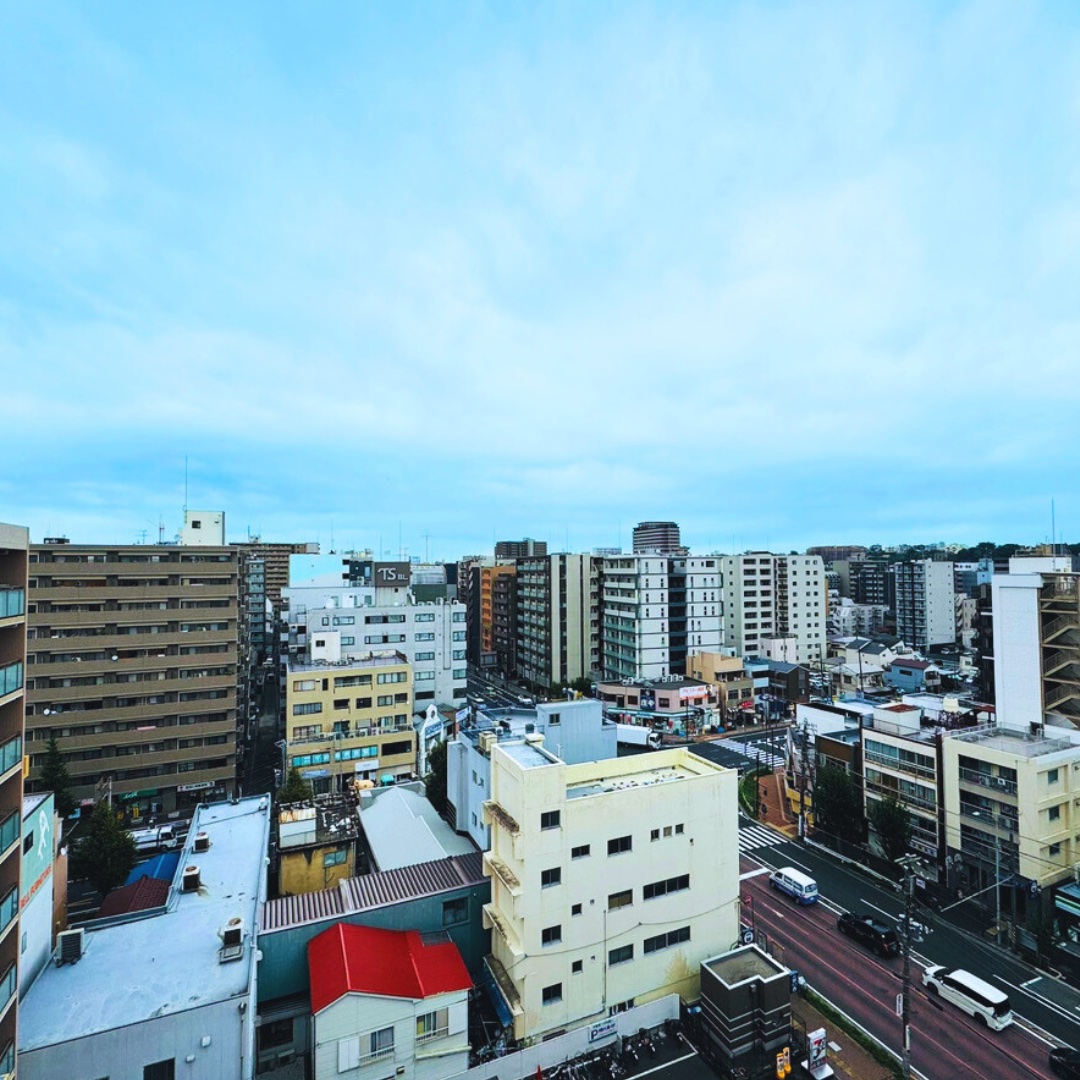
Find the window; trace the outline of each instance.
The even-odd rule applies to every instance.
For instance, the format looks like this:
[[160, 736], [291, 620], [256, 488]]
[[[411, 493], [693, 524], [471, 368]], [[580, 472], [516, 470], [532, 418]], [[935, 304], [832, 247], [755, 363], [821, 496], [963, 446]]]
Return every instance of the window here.
[[292, 686], [293, 690], [297, 692], [312, 691], [316, 689], [316, 680], [294, 680]]
[[562, 939], [561, 934], [561, 924], [542, 928], [541, 940], [542, 946], [546, 947], [555, 944], [561, 943]]
[[583, 961], [577, 960], [572, 962], [572, 969], [571, 967], [572, 974], [579, 974], [583, 972]]
[[435, 641], [435, 635], [431, 632], [420, 632], [414, 634], [414, 641]]
[[676, 835], [680, 835], [684, 833], [684, 823], [678, 823], [675, 827], [675, 831]]
[[435, 618], [434, 613], [419, 613], [414, 616], [414, 621], [418, 623], [425, 622], [434, 622]]
[[556, 810], [541, 813], [541, 830], [547, 830], [560, 828], [560, 811]]
[[571, 913], [572, 917], [576, 916], [580, 916], [582, 913], [582, 903], [577, 903], [572, 905], [571, 909]]
[[427, 661], [435, 661], [435, 652], [431, 651], [418, 651], [414, 653], [414, 661], [418, 662]]
[[[1048, 819], [1051, 821], [1056, 821], [1060, 819], [1060, 806], [1051, 806], [1048, 811]], [[26, 849], [24, 845], [24, 852]], [[32, 840], [32, 833], [31, 838]]]
[[541, 883], [543, 889], [561, 884], [561, 867], [556, 867], [542, 870], [541, 877]]
[[672, 893], [690, 888], [690, 879], [688, 873], [680, 876], [662, 880], [643, 886], [643, 900], [649, 900]]
[[143, 1069], [143, 1080], [175, 1080], [175, 1058], [171, 1058], [146, 1065]]
[[466, 621], [466, 614], [463, 612], [453, 612], [451, 617], [453, 622], [458, 622], [458, 623]]
[[347, 850], [341, 849], [336, 851], [325, 852], [323, 856], [323, 864], [324, 868], [342, 865], [345, 865], [347, 861]]
[[608, 961], [610, 966], [632, 961], [634, 948], [632, 944], [621, 946], [609, 951]]
[[650, 835], [650, 839], [652, 843], [660, 839], [660, 829], [652, 829]]
[[468, 898], [458, 898], [444, 901], [442, 907], [442, 925], [446, 927], [466, 922], [468, 918]]
[[452, 641], [463, 642], [466, 640], [466, 631], [453, 631], [451, 637], [452, 637]]
[[23, 844], [23, 855], [27, 854], [34, 846], [34, 830], [29, 830], [24, 837]]
[[442, 1037], [448, 1034], [448, 1009], [444, 1008], [416, 1017], [416, 1042], [422, 1042]]
[[548, 723], [553, 726], [561, 724], [561, 717], [560, 713], [551, 713], [548, 717]]
[[633, 892], [630, 888], [609, 895], [608, 900], [608, 911], [615, 910], [628, 906], [631, 906], [633, 902]]
[[572, 848], [572, 859], [577, 859], [589, 857], [590, 853], [590, 845], [580, 845]]
[[609, 856], [628, 852], [632, 850], [632, 837], [628, 835], [610, 840], [608, 842], [608, 854]]
[[364, 1056], [369, 1060], [384, 1057], [393, 1053], [394, 1047], [394, 1027], [387, 1027], [369, 1033], [360, 1040], [366, 1052]]
[[542, 1004], [546, 1006], [562, 1001], [562, 987], [560, 982], [543, 988], [542, 993]]
[[311, 702], [313, 703], [295, 704], [292, 711], [294, 716], [317, 714], [322, 712], [322, 702]]
[[1054, 784], [1058, 782], [1059, 778], [1059, 770], [1056, 768], [1047, 771], [1047, 784]]
[[644, 944], [644, 953], [649, 954], [681, 943], [690, 940], [690, 927], [685, 927], [645, 939]]
[[281, 1020], [264, 1022], [257, 1028], [258, 1038], [258, 1047], [260, 1051], [290, 1045], [293, 1041], [293, 1018], [289, 1017]]
[[1061, 847], [1060, 843], [1055, 843], [1048, 846], [1048, 854], [1052, 857], [1060, 855]]

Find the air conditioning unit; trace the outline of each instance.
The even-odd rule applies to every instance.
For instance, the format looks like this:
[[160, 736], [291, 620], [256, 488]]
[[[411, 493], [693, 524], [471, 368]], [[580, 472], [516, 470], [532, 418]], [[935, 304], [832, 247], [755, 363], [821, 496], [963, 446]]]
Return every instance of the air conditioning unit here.
[[85, 930], [80, 928], [60, 932], [57, 936], [56, 960], [57, 964], [75, 963], [80, 959], [84, 951], [85, 937]]
[[193, 850], [197, 853], [202, 853], [208, 851], [211, 845], [210, 839], [208, 835], [205, 831], [201, 831], [195, 835]]
[[181, 891], [186, 893], [191, 892], [195, 892], [199, 889], [201, 882], [200, 871], [197, 865], [192, 865], [185, 868], [183, 872], [181, 884]]
[[243, 920], [239, 917], [234, 917], [228, 921], [222, 929], [220, 933], [223, 943], [225, 947], [236, 946], [242, 944], [243, 936]]

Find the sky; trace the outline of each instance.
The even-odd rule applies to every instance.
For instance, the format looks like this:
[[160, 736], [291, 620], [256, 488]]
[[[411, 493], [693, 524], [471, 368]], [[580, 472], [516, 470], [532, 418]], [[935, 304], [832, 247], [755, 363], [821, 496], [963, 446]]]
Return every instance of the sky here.
[[1048, 540], [1054, 499], [1058, 539], [1080, 540], [1080, 6], [1072, 3], [449, 3], [0, 3], [0, 519], [84, 543], [132, 543], [175, 535], [185, 506], [226, 511], [229, 535], [439, 558], [491, 551], [494, 540], [533, 536], [560, 550], [624, 545], [639, 519], [676, 519], [693, 550], [798, 549], [820, 544]]

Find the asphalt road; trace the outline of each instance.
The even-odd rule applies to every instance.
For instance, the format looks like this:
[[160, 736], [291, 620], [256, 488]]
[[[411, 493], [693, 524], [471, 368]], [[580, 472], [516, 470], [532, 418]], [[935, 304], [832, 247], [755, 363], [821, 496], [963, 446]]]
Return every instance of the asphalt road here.
[[[928, 1077], [980, 1076], [984, 1077], [1049, 1076], [1046, 1066], [1049, 1040], [1024, 1029], [1034, 1027], [1061, 1043], [1080, 1046], [1080, 996], [1011, 955], [935, 918], [929, 936], [914, 949], [912, 965], [913, 1003], [913, 1062]], [[834, 918], [841, 909], [877, 914], [884, 921], [898, 921], [903, 909], [898, 892], [877, 885], [829, 858], [794, 841], [768, 842], [769, 832], [747, 821], [742, 823], [743, 874], [765, 867], [798, 866], [817, 879], [823, 903], [805, 910], [767, 888], [765, 874], [746, 880], [743, 891], [753, 897], [755, 923], [770, 934], [770, 942], [782, 946], [784, 962], [801, 970], [816, 989], [897, 1051], [900, 1047], [900, 1022], [895, 1016], [895, 998], [900, 989], [900, 961], [881, 961], [837, 932]], [[987, 1032], [954, 1007], [929, 999], [921, 988], [922, 966], [928, 962], [966, 968], [1009, 993], [1018, 1024], [1002, 1033]]]

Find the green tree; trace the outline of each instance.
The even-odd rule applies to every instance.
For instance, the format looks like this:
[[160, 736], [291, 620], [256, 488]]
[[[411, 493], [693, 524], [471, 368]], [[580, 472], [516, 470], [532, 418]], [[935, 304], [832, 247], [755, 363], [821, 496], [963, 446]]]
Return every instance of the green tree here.
[[118, 815], [106, 801], [101, 801], [95, 807], [82, 836], [74, 845], [71, 856], [73, 876], [86, 878], [100, 894], [106, 894], [123, 882], [135, 864], [136, 856], [134, 840], [124, 829]]
[[812, 801], [815, 828], [848, 842], [855, 843], [862, 839], [863, 825], [862, 801], [855, 783], [847, 770], [837, 765], [826, 765], [818, 770], [814, 783]]
[[46, 745], [39, 783], [41, 790], [53, 792], [56, 810], [65, 820], [76, 810], [76, 802], [71, 792], [71, 779], [55, 736], [50, 736]]
[[427, 756], [429, 772], [425, 780], [426, 797], [441, 816], [445, 813], [447, 806], [447, 745], [444, 741], [437, 744]]
[[910, 815], [906, 808], [895, 800], [887, 798], [873, 802], [868, 815], [870, 824], [876, 836], [881, 853], [889, 862], [894, 862], [909, 852], [912, 830]]
[[278, 791], [277, 798], [279, 803], [290, 803], [310, 800], [313, 796], [312, 785], [301, 776], [297, 768], [293, 766], [289, 770], [285, 783]]

